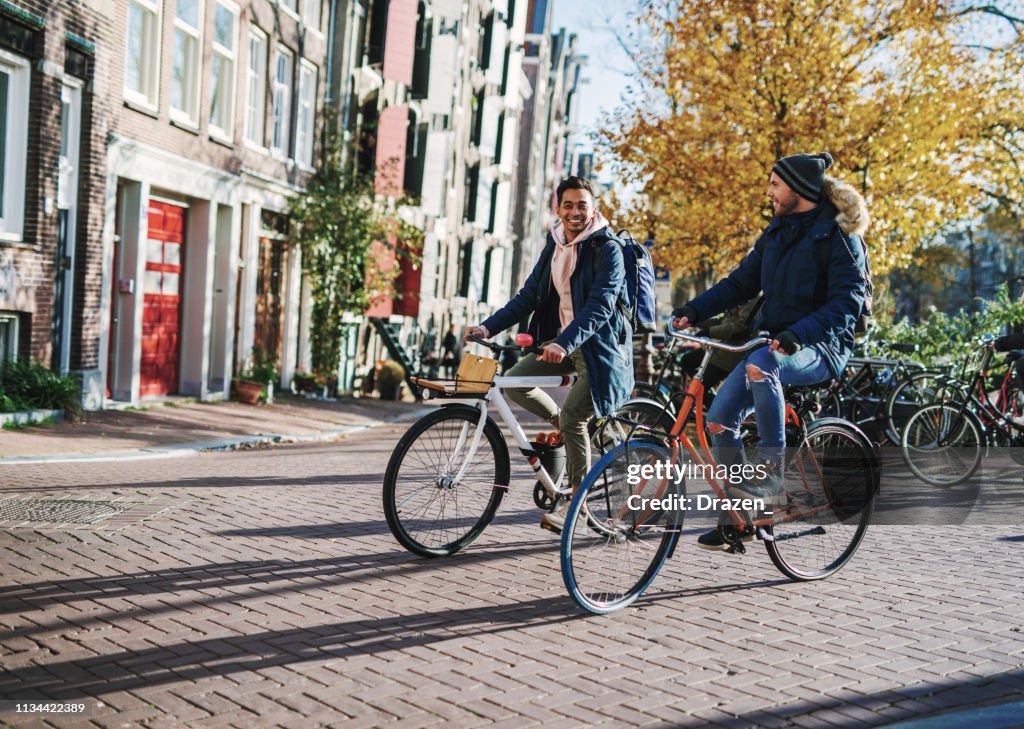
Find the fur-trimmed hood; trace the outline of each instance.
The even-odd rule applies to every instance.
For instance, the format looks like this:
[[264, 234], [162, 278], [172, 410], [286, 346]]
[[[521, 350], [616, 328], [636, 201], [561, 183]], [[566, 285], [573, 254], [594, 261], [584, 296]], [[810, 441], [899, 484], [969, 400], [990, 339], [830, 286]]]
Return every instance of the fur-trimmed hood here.
[[843, 231], [849, 234], [863, 235], [869, 226], [870, 219], [865, 200], [861, 194], [850, 185], [833, 177], [825, 175], [822, 195], [835, 206], [838, 212], [836, 222]]

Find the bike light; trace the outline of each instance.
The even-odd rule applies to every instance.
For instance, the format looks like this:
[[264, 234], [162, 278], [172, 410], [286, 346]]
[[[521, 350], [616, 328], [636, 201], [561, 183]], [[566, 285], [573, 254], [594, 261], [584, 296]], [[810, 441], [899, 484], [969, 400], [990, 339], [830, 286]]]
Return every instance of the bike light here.
[[530, 334], [526, 333], [520, 333], [515, 336], [515, 344], [520, 347], [526, 348], [532, 346], [534, 342], [534, 338]]

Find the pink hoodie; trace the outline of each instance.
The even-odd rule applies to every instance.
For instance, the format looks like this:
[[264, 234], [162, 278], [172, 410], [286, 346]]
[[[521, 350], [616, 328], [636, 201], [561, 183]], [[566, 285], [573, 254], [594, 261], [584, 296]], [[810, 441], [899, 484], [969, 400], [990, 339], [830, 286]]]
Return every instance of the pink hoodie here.
[[551, 234], [556, 244], [551, 263], [551, 281], [559, 296], [560, 302], [559, 311], [561, 327], [565, 329], [575, 319], [571, 295], [570, 280], [578, 259], [578, 248], [576, 244], [587, 239], [595, 232], [608, 226], [608, 222], [599, 212], [595, 212], [585, 229], [576, 236], [572, 242], [567, 241], [562, 220], [556, 220], [551, 230]]
[[[608, 222], [600, 213], [596, 211], [585, 229], [571, 242], [567, 242], [562, 220], [556, 220], [550, 231], [555, 244], [551, 265], [551, 283], [559, 294], [560, 304], [559, 309], [560, 321], [562, 329], [566, 328], [574, 318], [574, 313], [571, 296], [570, 279], [578, 259], [577, 242], [585, 241], [595, 232], [608, 226]], [[486, 338], [492, 336], [485, 328], [481, 327]], [[552, 344], [562, 350], [563, 356], [568, 354], [560, 345]]]

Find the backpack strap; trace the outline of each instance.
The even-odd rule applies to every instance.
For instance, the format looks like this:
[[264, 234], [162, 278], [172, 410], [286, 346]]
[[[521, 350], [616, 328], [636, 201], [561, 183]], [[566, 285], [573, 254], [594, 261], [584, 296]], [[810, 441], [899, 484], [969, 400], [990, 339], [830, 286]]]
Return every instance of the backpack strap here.
[[[828, 275], [834, 242], [830, 241], [831, 245], [826, 245], [823, 241], [815, 240], [814, 254], [820, 276], [815, 286], [814, 301], [823, 305], [827, 299]], [[839, 239], [854, 262], [856, 262], [856, 258], [844, 234], [839, 234]], [[858, 273], [866, 285], [869, 281], [868, 274], [863, 267], [858, 266]], [[860, 241], [867, 262], [867, 256], [866, 245], [860, 237], [856, 236]]]
[[[633, 314], [629, 310], [625, 299], [626, 295], [623, 287], [619, 292], [617, 299], [617, 309], [624, 322], [630, 322]], [[591, 257], [592, 278], [596, 279], [598, 266], [597, 243], [592, 237], [589, 241], [591, 252]], [[624, 247], [622, 239], [617, 236], [613, 235], [606, 238], [602, 238], [603, 241], [610, 241], [616, 243], [620, 248]], [[620, 344], [625, 344], [627, 327], [623, 326], [620, 336]]]

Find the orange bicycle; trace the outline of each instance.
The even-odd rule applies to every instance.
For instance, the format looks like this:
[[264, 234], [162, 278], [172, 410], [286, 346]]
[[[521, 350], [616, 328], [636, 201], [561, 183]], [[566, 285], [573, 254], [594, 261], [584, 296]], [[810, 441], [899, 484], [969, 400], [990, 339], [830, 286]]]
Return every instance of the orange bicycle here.
[[[741, 503], [727, 495], [727, 482], [749, 471], [734, 471], [716, 463], [706, 437], [702, 407], [704, 372], [715, 348], [742, 354], [771, 342], [762, 336], [736, 347], [669, 328], [670, 336], [693, 343], [705, 351], [702, 364], [687, 387], [685, 399], [669, 433], [626, 421], [630, 436], [606, 453], [592, 468], [571, 501], [561, 542], [561, 564], [564, 583], [573, 599], [585, 610], [600, 614], [614, 612], [632, 603], [652, 582], [677, 545], [686, 512], [718, 507], [723, 514], [719, 528], [730, 552], [744, 553], [746, 541], [761, 540], [778, 569], [793, 580], [818, 580], [835, 573], [850, 560], [862, 540], [869, 524], [879, 486], [879, 457], [873, 444], [855, 425], [839, 418], [808, 419], [815, 405], [814, 398], [797, 396], [786, 404], [787, 443], [784, 473], [785, 499], [768, 512], [762, 504]], [[687, 494], [687, 480], [707, 482], [711, 492]], [[693, 444], [685, 429], [692, 417], [699, 447]], [[610, 417], [608, 421], [623, 424], [623, 418]]]

